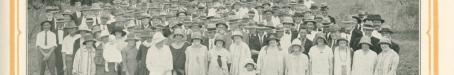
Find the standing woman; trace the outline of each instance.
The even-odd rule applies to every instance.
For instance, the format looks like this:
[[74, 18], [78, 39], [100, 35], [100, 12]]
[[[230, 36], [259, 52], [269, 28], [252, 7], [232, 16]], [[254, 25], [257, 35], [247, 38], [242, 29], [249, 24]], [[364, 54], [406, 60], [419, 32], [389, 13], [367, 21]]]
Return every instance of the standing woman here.
[[84, 46], [80, 48], [79, 49], [76, 53], [74, 58], [73, 67], [73, 75], [95, 75], [96, 71], [96, 65], [94, 61], [94, 59], [96, 54], [96, 50], [94, 46], [94, 44], [96, 41], [92, 39], [86, 39], [83, 43]]
[[173, 66], [174, 69], [173, 70], [175, 74], [173, 75], [184, 75], [185, 71], [186, 54], [185, 53], [186, 49], [189, 45], [190, 44], [186, 42], [186, 37], [183, 35], [184, 33], [182, 29], [178, 29], [174, 31], [173, 39], [174, 41], [170, 44], [170, 48], [172, 53], [173, 61], [174, 61]]
[[173, 66], [172, 55], [169, 47], [166, 43], [166, 39], [162, 33], [158, 32], [159, 33], [154, 33], [152, 41], [151, 46], [148, 50], [146, 57], [146, 66], [149, 72], [149, 75], [171, 75], [171, 70], [172, 72]]
[[123, 48], [122, 53], [123, 59], [124, 59], [123, 63], [122, 63], [124, 67], [121, 68], [125, 69], [122, 71], [126, 71], [126, 75], [135, 75], [135, 72], [137, 68], [138, 64], [137, 59], [136, 61], [136, 57], [138, 53], [138, 49], [136, 45], [136, 42], [140, 40], [140, 38], [139, 38], [135, 35], [128, 35], [125, 41], [127, 42], [127, 44], [125, 48]]
[[201, 33], [197, 32], [191, 35], [192, 39], [191, 42], [192, 42], [191, 46], [187, 47], [185, 52], [186, 54], [186, 61], [185, 65], [186, 75], [207, 75], [208, 57], [208, 51], [207, 47], [201, 44], [202, 40]]
[[228, 66], [229, 63], [230, 65], [229, 59], [231, 54], [230, 53], [225, 47], [225, 42], [224, 40], [216, 39], [215, 42], [215, 47], [209, 51], [209, 66], [208, 75], [229, 75]]
[[364, 36], [360, 39], [359, 44], [361, 47], [361, 49], [355, 51], [354, 53], [351, 75], [373, 75], [374, 73], [374, 68], [376, 65], [376, 60], [377, 56], [376, 52], [371, 50], [370, 48], [372, 45], [371, 40], [369, 36]]
[[229, 48], [232, 55], [231, 59], [232, 63], [232, 64], [229, 69], [231, 75], [239, 75], [240, 71], [244, 68], [244, 62], [247, 62], [247, 60], [251, 59], [251, 52], [249, 46], [243, 40], [242, 33], [239, 31], [233, 31], [232, 34], [233, 43], [231, 44]]
[[341, 38], [337, 40], [338, 46], [334, 48], [334, 75], [350, 75], [351, 67], [351, 58], [352, 58], [351, 54], [353, 50], [348, 45], [348, 40], [345, 38]]
[[399, 63], [399, 55], [390, 47], [392, 44], [391, 40], [387, 39], [381, 39], [379, 43], [383, 51], [377, 56], [377, 64], [375, 68], [374, 75], [396, 75], [396, 71]]
[[279, 41], [279, 39], [274, 37], [271, 37], [268, 41], [268, 45], [265, 46], [260, 49], [262, 50], [260, 50], [257, 62], [257, 69], [260, 73], [258, 74], [263, 75], [283, 75], [284, 73], [284, 55], [288, 54], [286, 53], [287, 51], [282, 49], [280, 46]]
[[298, 39], [297, 39], [292, 42], [292, 47], [291, 45], [289, 49], [290, 53], [284, 57], [285, 62], [284, 60], [285, 69], [284, 73], [287, 75], [310, 75], [309, 68], [309, 59], [307, 55], [303, 53], [305, 49], [304, 48], [301, 44], [301, 41]]
[[317, 34], [315, 38], [314, 37], [315, 42], [313, 47], [311, 47], [311, 48], [308, 54], [309, 54], [309, 57], [311, 57], [311, 65], [312, 75], [332, 75], [333, 73], [333, 53], [331, 48], [329, 46], [328, 48], [327, 42], [325, 38], [324, 36], [323, 38], [323, 34]]

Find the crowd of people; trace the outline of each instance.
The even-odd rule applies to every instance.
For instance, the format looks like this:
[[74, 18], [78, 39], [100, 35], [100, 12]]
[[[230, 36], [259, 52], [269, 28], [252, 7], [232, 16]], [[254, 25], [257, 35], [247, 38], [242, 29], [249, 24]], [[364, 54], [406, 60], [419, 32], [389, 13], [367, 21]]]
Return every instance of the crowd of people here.
[[59, 0], [60, 4], [49, 3], [46, 8], [48, 19], [40, 24], [41, 31], [37, 33], [36, 42], [40, 57], [40, 74], [44, 75], [47, 70], [52, 75], [396, 75], [396, 70], [399, 63], [399, 46], [392, 38], [392, 26], [386, 25], [380, 14], [373, 14], [363, 11], [357, 14], [341, 19], [329, 15], [329, 8], [327, 3], [317, 3], [311, 0], [98, 0]]

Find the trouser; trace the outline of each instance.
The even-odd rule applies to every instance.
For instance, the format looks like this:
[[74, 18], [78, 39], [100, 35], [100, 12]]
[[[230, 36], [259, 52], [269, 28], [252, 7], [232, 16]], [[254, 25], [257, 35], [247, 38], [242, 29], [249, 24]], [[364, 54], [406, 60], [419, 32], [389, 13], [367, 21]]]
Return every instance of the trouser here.
[[56, 70], [58, 75], [63, 75], [64, 73], [63, 66], [64, 64], [63, 63], [64, 59], [63, 61], [62, 56], [63, 54], [61, 52], [62, 45], [58, 45], [56, 49], [55, 47], [54, 54], [55, 52], [55, 58]]
[[44, 54], [43, 56], [40, 52], [39, 56], [40, 54], [39, 60], [40, 58], [40, 67], [41, 65], [40, 71], [40, 75], [44, 75], [46, 70], [46, 68], [47, 68], [51, 75], [56, 75], [56, 71], [54, 70], [56, 70], [55, 63], [55, 54], [53, 53], [52, 52], [47, 60], [42, 59], [44, 58]]
[[72, 75], [72, 71], [73, 67], [72, 69], [73, 65], [73, 59], [74, 59], [73, 55], [69, 54], [65, 54], [65, 60], [64, 61], [66, 62], [65, 66], [66, 64], [66, 69], [64, 73], [66, 75]]

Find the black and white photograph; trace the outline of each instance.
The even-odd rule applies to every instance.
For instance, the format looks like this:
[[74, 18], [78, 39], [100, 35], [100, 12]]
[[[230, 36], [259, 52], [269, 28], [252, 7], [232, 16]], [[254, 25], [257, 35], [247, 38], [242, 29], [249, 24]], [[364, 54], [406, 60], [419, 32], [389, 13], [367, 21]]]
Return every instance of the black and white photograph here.
[[420, 75], [420, 56], [421, 52], [420, 33], [420, 0], [27, 0], [26, 7], [26, 57], [26, 75], [33, 75]]

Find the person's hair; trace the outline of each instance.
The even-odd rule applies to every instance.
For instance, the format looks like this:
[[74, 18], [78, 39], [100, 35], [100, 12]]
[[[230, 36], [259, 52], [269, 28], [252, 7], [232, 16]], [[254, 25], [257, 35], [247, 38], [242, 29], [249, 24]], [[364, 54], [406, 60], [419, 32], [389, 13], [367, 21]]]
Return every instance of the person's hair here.
[[176, 38], [178, 36], [184, 37], [184, 35], [182, 34], [175, 34], [174, 33], [173, 38]]
[[261, 5], [263, 6], [267, 5], [270, 6], [272, 5], [270, 3], [265, 3]]
[[224, 23], [218, 23], [217, 22], [216, 27], [218, 27], [222, 25], [226, 27], [227, 29], [228, 27], [228, 25]]
[[251, 65], [254, 69], [255, 70], [256, 70], [256, 66], [252, 63], [247, 63], [244, 65], [245, 69], [248, 65]]
[[[316, 30], [318, 27], [317, 26], [317, 22], [313, 21], [306, 21], [308, 22], [304, 22], [303, 25], [307, 25], [307, 23], [312, 22], [313, 24], [314, 29], [312, 30]], [[306, 27], [306, 29], [307, 29], [307, 28]]]
[[52, 31], [53, 25], [52, 21], [45, 21], [40, 23], [41, 29], [42, 31], [44, 28], [44, 26], [47, 22], [50, 26], [51, 25], [50, 31], [51, 29]]
[[222, 40], [215, 40], [214, 43], [214, 45], [217, 45], [217, 42], [220, 41], [222, 42], [222, 47], [225, 47], [226, 46], [226, 42]]
[[200, 38], [193, 38], [192, 40], [191, 38], [191, 43], [195, 42], [193, 41], [196, 40], [200, 40], [200, 44], [201, 43], [204, 41]]
[[325, 39], [321, 37], [316, 37], [314, 43], [314, 45], [317, 45], [318, 44], [318, 40], [321, 39], [322, 39], [325, 45], [327, 45], [327, 43], [326, 39]]

